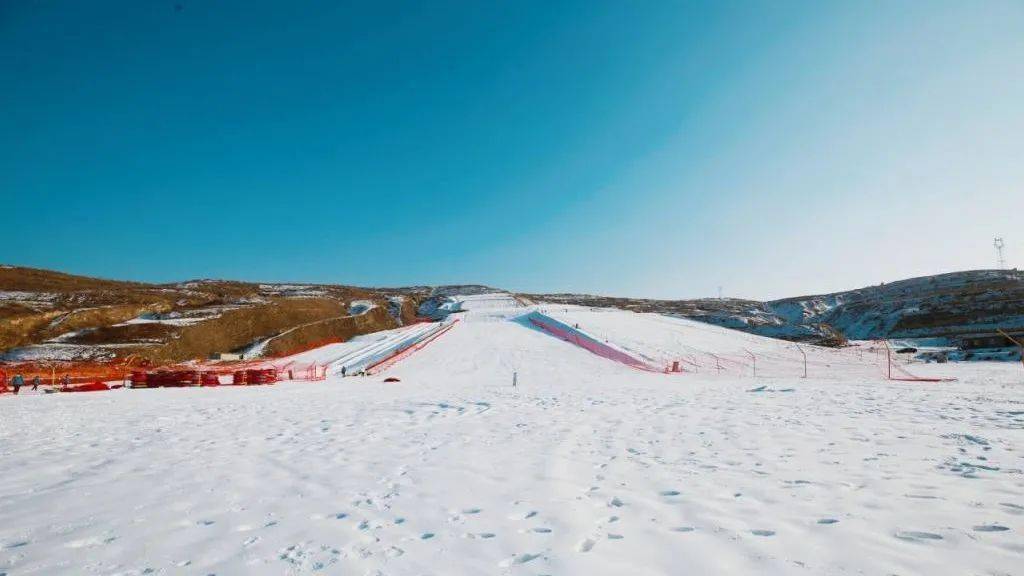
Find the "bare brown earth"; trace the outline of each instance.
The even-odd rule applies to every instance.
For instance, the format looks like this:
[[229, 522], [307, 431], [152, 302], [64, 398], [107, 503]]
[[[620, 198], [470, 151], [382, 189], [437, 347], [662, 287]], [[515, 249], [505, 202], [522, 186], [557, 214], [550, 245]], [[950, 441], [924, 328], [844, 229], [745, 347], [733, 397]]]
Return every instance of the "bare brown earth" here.
[[[130, 357], [152, 363], [168, 363], [207, 357], [214, 353], [237, 350], [262, 339], [288, 333], [268, 349], [272, 353], [311, 345], [320, 340], [343, 340], [362, 333], [389, 328], [415, 321], [417, 304], [429, 293], [429, 288], [371, 289], [340, 285], [272, 284], [204, 280], [170, 284], [153, 284], [107, 280], [21, 267], [0, 266], [0, 353], [24, 346], [57, 344], [78, 346], [86, 356], [75, 359], [113, 362]], [[370, 300], [375, 306], [366, 319], [344, 319], [353, 300]], [[396, 295], [403, 298], [401, 306], [388, 300]]]
[[377, 307], [364, 314], [327, 319], [299, 326], [269, 341], [264, 354], [274, 357], [290, 355], [307, 349], [312, 345], [346, 341], [354, 336], [398, 327], [400, 323], [382, 307]]

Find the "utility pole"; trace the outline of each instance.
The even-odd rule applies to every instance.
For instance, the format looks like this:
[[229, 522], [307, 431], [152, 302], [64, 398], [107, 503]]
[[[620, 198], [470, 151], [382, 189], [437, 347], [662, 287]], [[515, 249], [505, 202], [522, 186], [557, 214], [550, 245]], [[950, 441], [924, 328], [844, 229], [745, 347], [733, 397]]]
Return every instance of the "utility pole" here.
[[890, 348], [887, 340], [884, 339], [880, 341], [885, 345], [887, 368], [887, 379], [892, 381], [892, 367], [891, 348]]
[[1003, 238], [998, 237], [994, 239], [994, 246], [996, 250], [997, 254], [997, 261], [999, 269], [1006, 269], [1003, 250], [1005, 245]]
[[718, 300], [722, 300], [723, 299], [723, 295], [722, 286], [718, 286]]
[[722, 367], [718, 356], [714, 354], [709, 354], [715, 359], [716, 363], [716, 369], [718, 374], [720, 375], [721, 373]]
[[1024, 342], [1019, 341], [1014, 338], [1001, 329], [997, 327], [997, 331], [1020, 348], [1020, 353], [1022, 365], [1024, 365]]

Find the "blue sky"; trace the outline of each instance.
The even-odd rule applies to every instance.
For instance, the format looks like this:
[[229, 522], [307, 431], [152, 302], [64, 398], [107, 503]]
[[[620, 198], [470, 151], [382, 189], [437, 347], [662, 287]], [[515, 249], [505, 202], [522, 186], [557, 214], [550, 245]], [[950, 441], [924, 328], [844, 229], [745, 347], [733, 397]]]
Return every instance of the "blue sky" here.
[[995, 265], [992, 237], [1005, 236], [1010, 265], [1024, 265], [1024, 2], [545, 2], [172, 2], [16, 2], [0, 4], [0, 192], [6, 223], [0, 262], [117, 278], [162, 281], [202, 277], [388, 285], [478, 282], [524, 291], [569, 291], [674, 298], [715, 295], [770, 298], [850, 288], [917, 275]]

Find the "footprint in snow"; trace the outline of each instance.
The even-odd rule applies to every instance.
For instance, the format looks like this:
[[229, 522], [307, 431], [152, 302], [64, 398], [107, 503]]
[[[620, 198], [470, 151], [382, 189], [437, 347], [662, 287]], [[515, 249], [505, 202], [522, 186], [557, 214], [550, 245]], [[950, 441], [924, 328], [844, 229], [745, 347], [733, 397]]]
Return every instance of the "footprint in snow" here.
[[772, 530], [758, 529], [749, 531], [754, 535], [764, 537], [769, 537], [773, 536], [777, 533]]
[[1003, 502], [999, 504], [1008, 509], [1007, 511], [1012, 514], [1024, 514], [1024, 506], [1013, 503]]
[[590, 552], [595, 544], [595, 541], [589, 538], [582, 540], [578, 545], [576, 549], [580, 552]]
[[679, 496], [681, 492], [674, 490], [664, 490], [666, 491], [661, 491], [659, 495], [667, 497]]
[[834, 524], [839, 522], [837, 519], [829, 518], [818, 519], [817, 524], [824, 525], [829, 525]]
[[898, 531], [894, 534], [895, 537], [903, 540], [912, 541], [937, 540], [942, 540], [943, 538], [941, 535], [933, 533], [920, 531]]
[[427, 532], [422, 534], [421, 533], [420, 539], [422, 540], [426, 540], [431, 539], [435, 537], [434, 533]]
[[534, 510], [531, 510], [524, 513], [515, 513], [508, 516], [509, 520], [524, 520], [532, 518], [538, 514], [538, 512]]
[[675, 532], [686, 533], [695, 531], [695, 527], [685, 526], [681, 526], [679, 527], [674, 527], [670, 528], [670, 530]]
[[525, 553], [523, 554], [515, 555], [499, 563], [499, 567], [510, 567], [514, 565], [519, 565], [528, 563], [540, 557], [540, 554]]
[[994, 524], [988, 525], [982, 525], [974, 526], [973, 530], [977, 532], [1002, 532], [1010, 530], [1008, 527]]

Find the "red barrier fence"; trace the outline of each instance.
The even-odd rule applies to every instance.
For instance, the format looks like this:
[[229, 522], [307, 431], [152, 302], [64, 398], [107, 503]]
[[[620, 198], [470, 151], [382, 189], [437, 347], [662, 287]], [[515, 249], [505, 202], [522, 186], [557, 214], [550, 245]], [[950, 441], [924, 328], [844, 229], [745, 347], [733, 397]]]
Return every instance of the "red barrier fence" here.
[[625, 364], [636, 369], [653, 372], [667, 372], [672, 370], [668, 368], [660, 370], [626, 353], [581, 334], [574, 329], [567, 327], [556, 320], [539, 314], [529, 316], [529, 321], [535, 326], [548, 333], [587, 350], [596, 355]]
[[427, 338], [395, 352], [394, 354], [375, 363], [366, 368], [366, 373], [371, 375], [381, 372], [386, 369], [424, 347], [448, 331], [452, 329], [459, 320], [455, 319], [452, 323], [436, 332]]
[[[96, 383], [123, 382], [134, 388], [189, 387], [210, 387], [235, 384], [252, 385], [273, 384], [282, 380], [305, 381], [321, 381], [327, 378], [327, 366], [314, 363], [298, 365], [289, 361], [281, 365], [275, 365], [273, 360], [260, 359], [255, 361], [222, 363], [184, 364], [156, 369], [132, 368], [126, 363], [55, 362], [51, 363], [24, 362], [14, 363], [0, 363], [0, 395], [14, 391], [6, 384], [12, 376], [19, 374], [23, 376], [26, 388], [32, 387], [34, 377], [38, 376], [44, 391], [89, 391], [124, 387], [121, 383], [102, 388]], [[224, 377], [231, 378], [221, 382]]]

